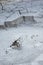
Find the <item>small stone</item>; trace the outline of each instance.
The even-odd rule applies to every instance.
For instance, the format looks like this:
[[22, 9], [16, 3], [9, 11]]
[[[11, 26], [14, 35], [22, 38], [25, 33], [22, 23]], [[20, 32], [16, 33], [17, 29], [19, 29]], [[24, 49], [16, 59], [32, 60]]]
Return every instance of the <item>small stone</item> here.
[[8, 51], [6, 49], [5, 53], [8, 54]]

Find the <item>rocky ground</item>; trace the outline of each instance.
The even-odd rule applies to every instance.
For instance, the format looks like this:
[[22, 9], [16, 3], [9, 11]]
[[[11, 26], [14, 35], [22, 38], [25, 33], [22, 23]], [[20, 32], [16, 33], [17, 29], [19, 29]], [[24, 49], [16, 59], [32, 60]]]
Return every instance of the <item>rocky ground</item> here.
[[[23, 24], [21, 25], [16, 27], [4, 29], [0, 29], [0, 65], [43, 65], [43, 1], [42, 0], [40, 1], [33, 1], [32, 3], [30, 2], [17, 2], [19, 3], [15, 2], [17, 3], [12, 2], [4, 4], [3, 5], [3, 11], [2, 8], [1, 4], [0, 6], [0, 25], [3, 25], [5, 21], [7, 21], [11, 20], [9, 21], [13, 20], [11, 21], [15, 20], [15, 18], [20, 16], [23, 15], [29, 16], [27, 15], [32, 16], [34, 16], [34, 18], [37, 23], [33, 24], [35, 23], [31, 24], [27, 24], [29, 23], [25, 24], [27, 25]], [[19, 42], [21, 46], [22, 47], [18, 48], [17, 47], [15, 48], [10, 47], [10, 46], [13, 42], [15, 40], [19, 38], [20, 36], [20, 41]]]
[[[0, 4], [0, 25], [4, 24], [5, 21], [8, 20], [11, 17], [12, 21], [15, 17], [20, 16], [24, 14], [25, 15], [25, 14], [32, 15], [35, 17], [35, 19], [37, 22], [42, 22], [43, 19], [43, 1], [34, 1], [31, 3], [31, 1], [30, 2], [18, 2], [18, 3], [16, 2], [16, 3], [15, 2], [10, 2], [10, 3], [2, 4], [3, 5], [3, 10], [1, 4]], [[13, 17], [12, 17], [13, 16]], [[13, 19], [12, 18], [13, 18]]]

